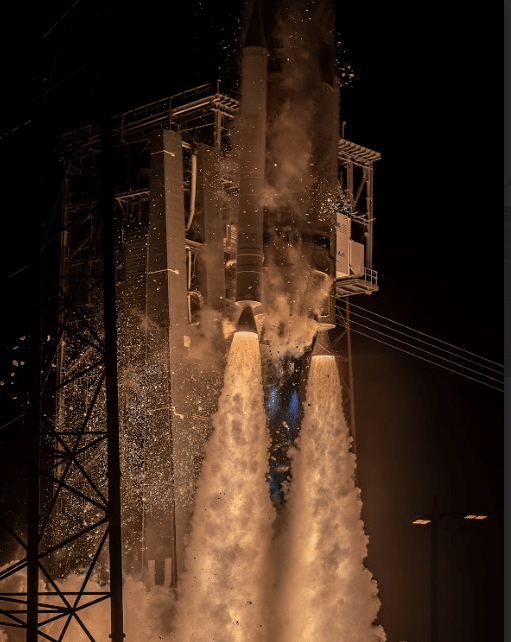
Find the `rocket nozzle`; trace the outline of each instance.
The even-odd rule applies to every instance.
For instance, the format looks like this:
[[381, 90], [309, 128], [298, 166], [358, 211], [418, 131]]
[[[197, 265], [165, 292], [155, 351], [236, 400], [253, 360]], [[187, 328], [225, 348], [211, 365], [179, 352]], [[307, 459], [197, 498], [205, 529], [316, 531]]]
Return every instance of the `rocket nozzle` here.
[[236, 332], [249, 332], [253, 333], [258, 334], [257, 326], [255, 320], [253, 309], [251, 306], [245, 306], [242, 311], [237, 323]]
[[317, 335], [312, 353], [312, 358], [317, 357], [327, 357], [325, 356], [335, 357], [328, 333], [328, 331], [319, 331]]

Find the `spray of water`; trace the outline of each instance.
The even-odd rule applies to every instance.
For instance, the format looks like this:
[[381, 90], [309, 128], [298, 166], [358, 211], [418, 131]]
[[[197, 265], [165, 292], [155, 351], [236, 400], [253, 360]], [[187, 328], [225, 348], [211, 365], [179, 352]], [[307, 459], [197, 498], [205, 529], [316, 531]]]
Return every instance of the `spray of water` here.
[[268, 638], [268, 616], [267, 583], [270, 543], [275, 512], [270, 500], [267, 481], [269, 438], [264, 410], [258, 337], [254, 332], [236, 332], [233, 338], [226, 368], [223, 391], [219, 400], [218, 411], [213, 420], [214, 430], [207, 445], [202, 471], [197, 490], [190, 538], [186, 551], [186, 570], [181, 579], [174, 623], [175, 642], [263, 642]]
[[280, 540], [281, 546], [279, 557], [282, 564], [277, 585], [279, 603], [273, 639], [280, 642], [382, 642], [387, 638], [382, 628], [373, 624], [380, 606], [376, 583], [364, 565], [368, 542], [361, 519], [361, 502], [359, 492], [354, 483], [355, 457], [350, 451], [351, 440], [342, 411], [341, 386], [334, 356], [312, 358], [306, 394], [306, 404], [300, 437], [292, 461], [292, 479], [287, 506], [287, 521]]

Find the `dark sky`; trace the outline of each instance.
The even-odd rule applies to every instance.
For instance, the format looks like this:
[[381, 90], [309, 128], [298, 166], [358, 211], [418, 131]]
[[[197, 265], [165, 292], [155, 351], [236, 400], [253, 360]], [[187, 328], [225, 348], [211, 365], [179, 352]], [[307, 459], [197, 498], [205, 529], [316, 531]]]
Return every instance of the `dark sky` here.
[[[395, 5], [338, 2], [337, 33], [345, 48], [342, 62], [352, 65], [355, 81], [341, 96], [341, 120], [346, 121], [346, 138], [383, 153], [375, 168], [375, 217], [374, 266], [379, 275], [380, 291], [371, 297], [357, 296], [354, 303], [497, 362], [503, 362], [501, 230], [491, 198], [495, 171], [488, 145], [495, 120], [495, 103], [489, 99], [489, 60], [485, 11], [445, 12], [443, 3]], [[439, 529], [442, 642], [471, 642], [502, 638], [502, 394], [360, 336], [353, 335], [359, 468], [366, 526], [370, 539], [368, 565], [380, 584], [381, 619], [391, 642], [427, 642], [429, 638], [429, 579], [430, 531], [409, 525], [416, 514], [430, 511], [437, 492], [440, 511], [491, 511], [487, 524], [467, 524], [445, 517]], [[101, 83], [95, 82], [104, 2], [81, 0], [70, 15], [44, 39], [44, 35], [73, 2], [31, 3], [4, 9], [4, 27], [9, 36], [2, 41], [3, 78], [0, 138], [4, 232], [0, 240], [3, 304], [0, 372], [9, 377], [13, 343], [26, 323], [29, 281], [22, 274], [7, 280], [6, 275], [26, 264], [24, 258], [36, 232], [38, 216], [47, 217], [58, 197], [60, 178], [53, 162], [54, 135], [60, 130], [73, 129], [96, 117], [103, 105]], [[239, 2], [189, 2], [181, 3], [144, 2], [134, 7], [115, 5], [109, 31], [114, 63], [110, 83], [113, 114], [221, 77], [224, 93], [235, 93]], [[43, 98], [36, 99], [47, 87], [75, 74]]]

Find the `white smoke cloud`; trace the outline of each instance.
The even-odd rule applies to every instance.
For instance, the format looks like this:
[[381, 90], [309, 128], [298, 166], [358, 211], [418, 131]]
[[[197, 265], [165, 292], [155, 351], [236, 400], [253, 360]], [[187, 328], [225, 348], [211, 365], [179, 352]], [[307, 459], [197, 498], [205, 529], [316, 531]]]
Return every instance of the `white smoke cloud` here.
[[[354, 482], [355, 456], [350, 451], [351, 438], [342, 411], [341, 387], [334, 357], [313, 358], [309, 375], [304, 418], [297, 448], [293, 455], [293, 474], [285, 513], [281, 513], [274, 538], [275, 511], [269, 497], [267, 481], [269, 439], [264, 412], [258, 337], [251, 333], [236, 333], [230, 350], [223, 389], [198, 484], [191, 533], [186, 552], [186, 571], [181, 577], [177, 594], [161, 587], [148, 587], [128, 575], [124, 584], [125, 631], [129, 642], [210, 642], [214, 639], [228, 642], [385, 642], [384, 630], [374, 624], [379, 608], [376, 583], [364, 565], [368, 542], [361, 519], [361, 499]], [[95, 640], [107, 640], [110, 632], [109, 602], [105, 601], [79, 612]], [[2, 583], [2, 591], [26, 591], [25, 574], [18, 573]], [[84, 575], [72, 574], [58, 584], [63, 590], [78, 591]], [[85, 642], [89, 639], [73, 619], [66, 637], [74, 642]], [[4, 642], [22, 642], [19, 632], [3, 631]], [[54, 622], [43, 629], [50, 635], [59, 636], [62, 622]], [[105, 591], [108, 587], [93, 579], [86, 584], [89, 591]], [[46, 588], [41, 581], [40, 592]]]
[[259, 642], [266, 639], [268, 632], [268, 594], [266, 580], [268, 573], [268, 550], [275, 513], [269, 497], [267, 481], [269, 438], [264, 410], [258, 337], [254, 333], [237, 332], [233, 338], [225, 373], [224, 386], [219, 402], [218, 411], [213, 420], [214, 430], [208, 443], [195, 499], [195, 507], [185, 561], [186, 569], [180, 580], [174, 625], [176, 642], [210, 642], [215, 639], [224, 642]]
[[310, 268], [307, 256], [302, 253], [301, 247], [291, 247], [287, 249], [287, 264], [277, 263], [273, 254], [268, 256], [269, 265], [264, 275], [263, 297], [263, 308], [265, 312], [262, 322], [263, 326], [262, 339], [270, 344], [269, 353], [273, 360], [281, 359], [284, 355], [299, 356], [310, 347], [319, 325], [314, 316], [319, 314], [325, 299], [329, 296], [331, 285], [331, 278], [320, 276]]
[[292, 478], [287, 506], [287, 519], [277, 544], [281, 546], [279, 577], [277, 583], [278, 611], [272, 640], [282, 642], [381, 642], [387, 639], [382, 627], [373, 625], [380, 606], [377, 596], [377, 585], [368, 569], [364, 567], [368, 541], [361, 519], [361, 498], [354, 482], [355, 456], [350, 450], [351, 439], [342, 410], [341, 386], [334, 357], [314, 357], [312, 361], [307, 387], [305, 412], [297, 448], [292, 455]]

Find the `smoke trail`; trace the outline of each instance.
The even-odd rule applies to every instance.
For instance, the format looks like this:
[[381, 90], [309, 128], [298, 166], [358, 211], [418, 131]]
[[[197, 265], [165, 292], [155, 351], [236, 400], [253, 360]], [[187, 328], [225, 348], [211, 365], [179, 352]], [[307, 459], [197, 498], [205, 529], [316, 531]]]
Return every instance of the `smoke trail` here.
[[180, 642], [262, 642], [268, 638], [267, 594], [268, 550], [275, 513], [270, 500], [267, 481], [269, 439], [264, 411], [258, 338], [255, 333], [236, 332], [229, 353], [218, 411], [213, 420], [214, 431], [207, 445], [202, 472], [197, 491], [190, 538], [186, 551], [186, 570], [181, 579], [175, 621], [176, 640]]
[[377, 595], [377, 587], [369, 570], [364, 567], [368, 539], [364, 533], [359, 492], [354, 483], [355, 457], [350, 451], [348, 428], [342, 412], [341, 386], [334, 357], [313, 357], [307, 387], [305, 413], [297, 449], [293, 456], [293, 475], [288, 504], [288, 523], [282, 536], [286, 546], [280, 587], [280, 619], [275, 639], [282, 642], [381, 642], [387, 639], [382, 627], [373, 625], [380, 605]]

